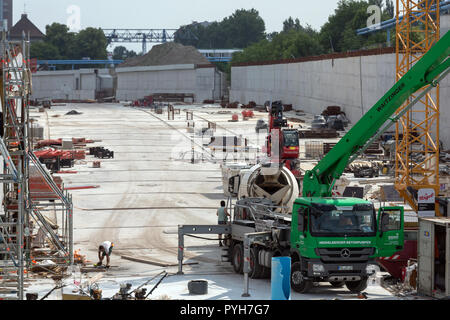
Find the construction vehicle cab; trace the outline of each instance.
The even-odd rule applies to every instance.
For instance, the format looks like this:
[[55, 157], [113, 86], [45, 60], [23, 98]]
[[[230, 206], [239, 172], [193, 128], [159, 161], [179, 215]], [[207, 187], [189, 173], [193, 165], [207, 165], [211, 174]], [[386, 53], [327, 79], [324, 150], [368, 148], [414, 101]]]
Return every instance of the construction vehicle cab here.
[[341, 286], [345, 284], [350, 291], [359, 292], [367, 287], [367, 280], [370, 275], [367, 271], [369, 265], [376, 264], [375, 259], [380, 256], [391, 255], [403, 248], [404, 238], [403, 230], [404, 218], [404, 212], [402, 207], [392, 207], [380, 209], [377, 213], [371, 202], [355, 198], [299, 198], [295, 203], [293, 208], [291, 238], [292, 276], [291, 281], [294, 290], [301, 293], [308, 291], [311, 287], [313, 282], [329, 282], [334, 286]]
[[283, 112], [283, 106], [281, 100], [271, 103], [269, 115], [269, 134], [267, 138], [267, 155], [271, 158], [281, 163], [284, 163], [288, 169], [292, 172], [297, 179], [300, 177], [299, 147], [299, 134], [298, 130], [288, 128], [288, 124], [286, 119], [284, 119]]
[[[318, 164], [304, 175], [302, 196], [295, 199], [291, 207], [276, 207], [263, 191], [259, 198], [240, 198], [235, 205], [235, 218], [227, 230], [226, 256], [233, 265], [235, 272], [247, 274], [244, 279], [270, 276], [271, 258], [278, 256], [291, 256], [292, 265], [291, 274], [291, 285], [294, 290], [302, 293], [307, 292], [314, 282], [328, 282], [337, 287], [345, 285], [353, 292], [359, 292], [365, 289], [369, 275], [368, 266], [380, 257], [388, 257], [402, 250], [404, 246], [404, 209], [400, 207], [383, 207], [376, 211], [374, 205], [369, 201], [357, 198], [332, 198], [333, 187], [348, 166], [378, 138], [400, 119], [405, 112], [414, 105], [413, 101], [399, 111], [400, 107], [419, 89], [426, 88], [415, 100], [421, 99], [426, 92], [446, 76], [450, 67], [450, 31], [429, 50], [422, 59], [417, 62], [403, 78], [399, 81], [368, 111]], [[287, 125], [287, 121], [283, 119], [281, 102], [274, 102], [270, 110], [270, 134], [268, 138], [268, 156], [272, 156], [271, 147], [277, 132]], [[290, 159], [280, 152], [280, 157], [271, 160], [289, 166], [284, 161], [298, 161], [298, 156], [294, 159]], [[179, 247], [179, 266], [182, 270], [182, 242]], [[212, 232], [221, 226], [206, 226], [204, 229]], [[286, 139], [286, 147], [298, 150], [295, 146], [290, 146], [290, 139]], [[197, 232], [199, 226], [189, 228]], [[287, 138], [291, 132], [285, 130]], [[280, 176], [271, 174], [270, 178]]]
[[[330, 198], [334, 184], [342, 175], [346, 167], [378, 137], [396, 122], [401, 112], [395, 118], [391, 118], [413, 93], [426, 86], [430, 89], [437, 84], [436, 77], [442, 79], [448, 72], [450, 65], [450, 33], [448, 33], [429, 50], [427, 54], [412, 67], [405, 76], [396, 83], [353, 127], [325, 157], [311, 170], [306, 172], [303, 182], [303, 197], [296, 200], [292, 214], [291, 250], [294, 258], [291, 281], [294, 289], [300, 292], [307, 290], [313, 281], [326, 280], [339, 285], [344, 281], [348, 288], [353, 291], [363, 290], [367, 277], [365, 269], [368, 262], [377, 257], [388, 257], [403, 249], [404, 243], [404, 216], [402, 207], [389, 207], [380, 209], [377, 216], [370, 202], [354, 198]], [[402, 113], [412, 107], [412, 103], [402, 109]]]

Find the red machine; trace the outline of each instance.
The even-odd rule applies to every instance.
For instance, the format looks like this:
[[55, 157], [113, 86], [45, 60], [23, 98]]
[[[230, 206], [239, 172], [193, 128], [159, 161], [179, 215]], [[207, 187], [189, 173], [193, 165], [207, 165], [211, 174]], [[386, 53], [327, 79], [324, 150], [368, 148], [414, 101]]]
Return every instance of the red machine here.
[[[272, 105], [269, 111], [269, 134], [266, 146], [268, 156], [274, 161], [278, 160], [279, 162], [284, 164], [293, 174], [299, 180], [301, 174], [300, 172], [299, 149], [299, 134], [297, 130], [288, 128], [287, 120], [283, 116], [283, 106], [281, 101], [272, 102]], [[278, 150], [274, 149], [278, 146]], [[273, 142], [278, 141], [278, 144]]]

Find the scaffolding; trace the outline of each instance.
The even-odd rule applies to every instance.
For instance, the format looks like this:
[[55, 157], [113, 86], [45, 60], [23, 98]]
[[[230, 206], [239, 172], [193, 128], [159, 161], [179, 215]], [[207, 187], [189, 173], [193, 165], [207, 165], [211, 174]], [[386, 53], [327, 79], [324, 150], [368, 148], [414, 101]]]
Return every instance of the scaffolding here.
[[[41, 261], [50, 261], [55, 265], [66, 267], [73, 263], [72, 202], [70, 195], [58, 186], [48, 172], [37, 159], [32, 151], [32, 143], [29, 137], [30, 128], [29, 105], [29, 97], [31, 93], [31, 77], [29, 53], [30, 47], [30, 41], [23, 36], [24, 41], [8, 41], [4, 31], [0, 45], [1, 67], [1, 76], [0, 80], [2, 113], [0, 150], [3, 160], [3, 172], [0, 176], [0, 181], [3, 185], [3, 199], [0, 214], [0, 300], [24, 300], [24, 278]], [[32, 192], [37, 186], [35, 181], [36, 177], [41, 180], [48, 193], [37, 196]], [[61, 210], [62, 215], [56, 226], [52, 224], [44, 211], [51, 211], [55, 214]], [[40, 246], [36, 246], [36, 239], [40, 235], [41, 242]], [[30, 169], [34, 170], [30, 180]]]
[[[440, 190], [439, 175], [439, 85], [429, 92], [411, 109], [406, 112], [396, 124], [396, 159], [395, 164], [396, 188], [401, 195], [416, 212], [418, 207], [414, 194], [420, 189], [434, 189], [437, 196]], [[440, 38], [440, 23], [439, 0], [397, 0], [396, 53], [396, 81], [400, 80], [411, 68]], [[399, 110], [399, 114], [417, 97], [420, 96], [424, 89], [417, 91]]]

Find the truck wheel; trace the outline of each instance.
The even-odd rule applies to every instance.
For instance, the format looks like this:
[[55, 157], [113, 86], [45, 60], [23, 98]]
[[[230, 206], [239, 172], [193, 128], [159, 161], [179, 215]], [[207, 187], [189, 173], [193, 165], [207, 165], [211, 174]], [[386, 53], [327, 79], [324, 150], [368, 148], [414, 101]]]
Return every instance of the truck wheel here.
[[367, 287], [368, 278], [357, 281], [349, 281], [345, 282], [346, 287], [353, 293], [358, 293], [366, 289]]
[[249, 275], [251, 279], [257, 279], [261, 278], [262, 275], [264, 270], [263, 271], [263, 266], [259, 264], [258, 257], [258, 252], [259, 252], [258, 248], [254, 247], [250, 249], [250, 267], [251, 271]]
[[263, 272], [261, 278], [264, 279], [270, 279], [271, 277], [271, 268], [265, 267], [264, 265], [263, 270]]
[[292, 265], [291, 272], [291, 286], [294, 290], [295, 292], [302, 293], [306, 293], [311, 289], [312, 285], [312, 281], [310, 280], [305, 280], [301, 271], [301, 266], [300, 262], [296, 262]]
[[241, 244], [235, 244], [234, 248], [233, 246], [232, 257], [232, 262], [235, 273], [242, 274], [243, 272], [243, 245]]
[[335, 288], [340, 288], [344, 286], [345, 284], [345, 282], [343, 281], [331, 281], [330, 284]]

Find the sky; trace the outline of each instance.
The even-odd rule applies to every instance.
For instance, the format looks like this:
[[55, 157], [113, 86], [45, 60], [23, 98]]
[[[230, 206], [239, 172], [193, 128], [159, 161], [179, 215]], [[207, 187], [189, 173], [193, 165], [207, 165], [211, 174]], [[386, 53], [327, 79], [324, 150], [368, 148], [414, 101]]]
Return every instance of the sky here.
[[[338, 0], [229, 0], [225, 1], [209, 0], [168, 0], [162, 1], [144, 0], [13, 0], [14, 14], [13, 19], [15, 24], [20, 18], [22, 13], [26, 12], [29, 18], [41, 31], [45, 32], [45, 26], [54, 22], [66, 24], [75, 15], [74, 6], [79, 8], [80, 25], [82, 29], [87, 27], [120, 28], [177, 29], [182, 25], [190, 24], [194, 21], [220, 21], [224, 18], [229, 16], [237, 9], [248, 9], [255, 8], [266, 23], [266, 32], [281, 31], [284, 20], [290, 16], [294, 18], [299, 18], [302, 25], [308, 24], [318, 30], [326, 22], [337, 6]], [[141, 51], [141, 45], [125, 45], [137, 51]]]

